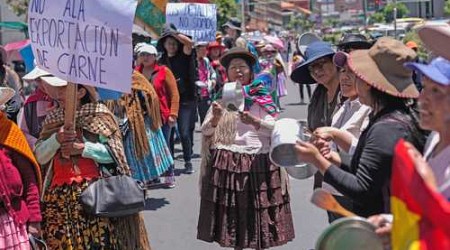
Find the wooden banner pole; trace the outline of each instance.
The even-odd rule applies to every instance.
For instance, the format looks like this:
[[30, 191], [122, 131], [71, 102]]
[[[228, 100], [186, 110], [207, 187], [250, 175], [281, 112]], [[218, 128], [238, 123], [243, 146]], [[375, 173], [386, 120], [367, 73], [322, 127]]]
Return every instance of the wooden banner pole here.
[[[64, 131], [68, 131], [75, 132], [75, 124], [76, 126], [75, 120], [76, 116], [77, 98], [77, 84], [69, 82], [67, 86], [66, 93], [65, 108], [64, 127]], [[69, 159], [71, 155], [63, 155], [64, 158]]]

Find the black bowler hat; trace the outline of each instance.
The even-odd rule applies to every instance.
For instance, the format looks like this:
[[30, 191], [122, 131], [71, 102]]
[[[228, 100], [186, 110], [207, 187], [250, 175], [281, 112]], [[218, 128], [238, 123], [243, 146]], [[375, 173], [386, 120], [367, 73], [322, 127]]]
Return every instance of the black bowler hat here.
[[372, 44], [364, 35], [356, 33], [347, 33], [342, 36], [338, 45], [337, 46], [339, 50], [342, 50], [346, 48], [357, 49], [370, 49], [372, 45]]
[[227, 69], [232, 59], [239, 58], [243, 59], [245, 61], [249, 64], [249, 66], [253, 67], [257, 60], [255, 56], [246, 49], [238, 47], [233, 47], [233, 48], [227, 51], [220, 59], [220, 63]]
[[231, 18], [223, 25], [221, 26], [223, 27], [227, 27], [237, 30], [241, 30], [241, 21], [238, 19], [234, 17], [232, 18]]

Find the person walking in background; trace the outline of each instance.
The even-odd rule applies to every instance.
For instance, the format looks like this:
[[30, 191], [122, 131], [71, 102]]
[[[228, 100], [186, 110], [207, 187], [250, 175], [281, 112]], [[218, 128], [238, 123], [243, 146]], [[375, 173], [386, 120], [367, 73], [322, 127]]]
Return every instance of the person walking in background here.
[[[414, 41], [408, 41], [405, 45], [409, 48], [415, 51], [417, 55], [414, 62], [422, 64], [426, 64], [426, 61], [421, 58], [417, 53], [418, 53], [419, 48], [416, 42]], [[422, 72], [418, 70], [413, 70], [413, 80], [417, 89], [421, 92], [423, 87], [422, 78]]]
[[202, 124], [204, 120], [211, 103], [211, 98], [212, 90], [215, 88], [217, 76], [216, 72], [212, 66], [208, 57], [207, 56], [207, 42], [198, 42], [195, 47], [197, 56], [197, 64], [199, 80], [197, 86], [199, 90], [198, 112], [200, 119], [200, 124]]
[[[26, 250], [30, 249], [29, 234], [35, 237], [40, 237], [40, 223], [42, 219], [40, 205], [39, 192], [42, 187], [41, 170], [28, 144], [24, 135], [16, 125], [6, 117], [7, 116], [0, 111], [0, 208], [0, 249], [9, 250]], [[10, 88], [0, 87], [0, 105], [4, 105], [8, 100], [14, 96], [14, 90]]]
[[[171, 142], [171, 134], [177, 122], [180, 102], [180, 97], [178, 91], [177, 82], [171, 70], [166, 66], [157, 64], [157, 51], [155, 47], [148, 44], [142, 43], [135, 46], [135, 53], [137, 56], [137, 65], [136, 70], [144, 75], [151, 83], [158, 96], [162, 123], [161, 129], [167, 144], [171, 152], [172, 158], [174, 157], [173, 146], [173, 138]], [[172, 163], [165, 175], [165, 184], [170, 188], [175, 187], [175, 180], [174, 167]], [[157, 180], [154, 184], [158, 184]]]
[[[175, 27], [167, 27], [158, 41], [157, 47], [162, 53], [159, 63], [168, 67], [173, 73], [177, 82], [178, 90], [180, 97], [180, 105], [177, 122], [182, 146], [185, 172], [190, 174], [195, 172], [192, 165], [191, 161], [193, 153], [193, 138], [197, 113], [197, 89], [195, 83], [198, 79], [198, 75], [196, 63], [196, 59], [193, 52], [193, 43], [191, 39], [184, 35], [176, 31]], [[174, 132], [172, 132], [170, 145], [172, 153], [174, 148], [173, 141]]]
[[[295, 83], [298, 84], [300, 100], [300, 104], [302, 105], [307, 103], [305, 103], [304, 87], [306, 87], [307, 92], [309, 101], [311, 98], [311, 87], [309, 84]], [[292, 73], [295, 69], [296, 68], [304, 62], [304, 60], [299, 51], [295, 51], [292, 58], [292, 64], [291, 71]]]
[[238, 81], [242, 83], [244, 95], [246, 99], [243, 113], [228, 111], [220, 99], [213, 103], [202, 126], [203, 141], [202, 150], [203, 157], [200, 176], [201, 200], [197, 232], [197, 238], [207, 242], [218, 242], [221, 247], [228, 247], [236, 249], [252, 248], [257, 249], [265, 249], [286, 244], [294, 238], [294, 230], [290, 205], [287, 173], [270, 162], [269, 153], [271, 134], [278, 113], [277, 108], [262, 81], [267, 79], [254, 79], [252, 68], [257, 59], [245, 49], [236, 47], [230, 50], [221, 58], [221, 62], [227, 70], [229, 80], [233, 82]]
[[[126, 157], [131, 170], [132, 177], [148, 185], [168, 170], [174, 164], [172, 156], [161, 129], [162, 123], [160, 106], [160, 102], [155, 90], [146, 77], [137, 71], [132, 74], [132, 94], [124, 94], [119, 102], [119, 108], [124, 109], [123, 116], [118, 118], [126, 120], [130, 129], [124, 134], [124, 145]], [[175, 184], [174, 179], [167, 183], [168, 188], [173, 188]]]
[[4, 87], [8, 87], [12, 88], [15, 92], [14, 97], [10, 99], [6, 104], [5, 102], [6, 111], [8, 118], [15, 122], [17, 121], [17, 116], [19, 111], [22, 106], [23, 102], [21, 95], [21, 89], [22, 83], [21, 85], [20, 79], [17, 73], [6, 64], [8, 60], [7, 59], [7, 55], [6, 51], [3, 46], [0, 46], [0, 86]]
[[213, 96], [221, 89], [224, 84], [224, 83], [229, 82], [228, 81], [225, 68], [220, 64], [220, 58], [224, 52], [225, 48], [222, 44], [216, 41], [214, 42], [209, 43], [208, 48], [208, 57], [212, 66], [216, 73], [216, 83], [211, 96]]
[[236, 47], [247, 48], [247, 43], [245, 39], [241, 37], [242, 28], [241, 27], [242, 23], [241, 22], [238, 18], [234, 17], [232, 17], [222, 26], [225, 30], [226, 35], [223, 41], [224, 44], [227, 49], [232, 49], [230, 48]]

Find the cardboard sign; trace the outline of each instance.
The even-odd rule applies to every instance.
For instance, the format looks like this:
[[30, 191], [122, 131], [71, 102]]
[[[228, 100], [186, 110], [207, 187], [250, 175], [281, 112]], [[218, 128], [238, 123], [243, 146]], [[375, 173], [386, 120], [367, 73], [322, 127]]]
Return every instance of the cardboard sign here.
[[137, 1], [132, 0], [30, 0], [29, 5], [28, 19], [29, 35], [31, 41], [33, 53], [39, 66], [57, 76], [70, 82], [88, 85], [125, 92], [130, 92], [131, 88], [132, 60], [132, 27]]
[[183, 3], [168, 3], [166, 9], [166, 23], [173, 23], [179, 32], [189, 35], [197, 42], [209, 42], [215, 40], [217, 22], [216, 11], [216, 4]]

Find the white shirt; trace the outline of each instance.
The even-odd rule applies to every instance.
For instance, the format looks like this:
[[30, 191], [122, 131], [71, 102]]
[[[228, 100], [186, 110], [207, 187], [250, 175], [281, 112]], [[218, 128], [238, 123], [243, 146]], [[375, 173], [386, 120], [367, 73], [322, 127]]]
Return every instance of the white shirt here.
[[427, 161], [431, 168], [434, 174], [439, 191], [448, 199], [450, 199], [450, 146], [448, 146], [436, 155], [432, 156], [432, 154], [440, 140], [439, 134], [433, 131], [430, 135], [425, 146], [424, 153], [424, 157]]
[[[353, 100], [347, 99], [333, 116], [331, 126], [339, 129], [344, 130], [352, 134], [355, 138], [356, 143], [353, 142], [352, 145], [357, 144], [357, 140], [363, 131], [367, 126], [369, 122], [369, 114], [371, 110], [368, 106], [364, 105], [359, 102], [359, 98]], [[329, 184], [323, 181], [322, 188], [325, 190], [334, 195], [343, 196], [336, 189]], [[337, 146], [338, 145], [333, 144], [332, 150], [337, 151], [342, 155], [350, 157], [353, 155], [353, 152], [346, 152], [342, 149]]]
[[[261, 119], [261, 126], [257, 131], [253, 125], [244, 124], [237, 116], [236, 123], [236, 133], [234, 143], [230, 145], [221, 145], [223, 144], [213, 145], [214, 148], [225, 149], [235, 152], [251, 154], [262, 153], [267, 153], [270, 151], [272, 130], [275, 124], [275, 118], [269, 114], [257, 104], [253, 104], [249, 110], [250, 114]], [[210, 121], [212, 117], [211, 107], [202, 126], [202, 131], [204, 135], [209, 136], [213, 134], [215, 129], [211, 126]]]

